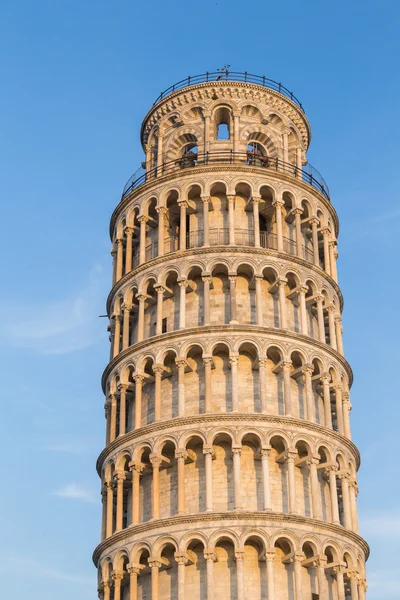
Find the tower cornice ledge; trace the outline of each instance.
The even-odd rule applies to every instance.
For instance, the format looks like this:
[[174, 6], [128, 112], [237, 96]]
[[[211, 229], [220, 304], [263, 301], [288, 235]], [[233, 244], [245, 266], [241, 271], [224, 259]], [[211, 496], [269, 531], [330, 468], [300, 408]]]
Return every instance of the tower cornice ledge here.
[[324, 277], [334, 289], [339, 299], [341, 312], [344, 307], [344, 301], [342, 293], [339, 286], [334, 279], [321, 268], [301, 258], [279, 251], [270, 249], [258, 248], [251, 246], [212, 246], [210, 247], [202, 247], [185, 250], [180, 250], [152, 259], [137, 267], [125, 275], [114, 285], [109, 294], [106, 303], [106, 311], [110, 314], [111, 303], [115, 295], [127, 282], [148, 269], [150, 270], [172, 258], [176, 259], [209, 254], [230, 254], [234, 253], [248, 255], [269, 256], [305, 267], [318, 274]]
[[366, 541], [359, 535], [338, 525], [315, 519], [298, 515], [288, 515], [283, 513], [265, 512], [240, 512], [230, 511], [221, 513], [217, 512], [187, 515], [179, 515], [165, 519], [157, 519], [135, 526], [127, 528], [111, 536], [98, 545], [93, 554], [93, 561], [96, 566], [103, 552], [113, 547], [115, 543], [126, 541], [126, 539], [133, 535], [147, 533], [164, 528], [168, 533], [168, 529], [175, 525], [192, 525], [198, 523], [199, 527], [211, 522], [224, 522], [227, 526], [230, 521], [235, 526], [251, 521], [254, 527], [254, 521], [258, 520], [261, 527], [266, 526], [270, 523], [280, 523], [287, 526], [300, 525], [308, 525], [311, 531], [318, 529], [327, 534], [335, 534], [343, 537], [359, 546], [364, 552], [365, 560], [367, 560], [370, 550]]
[[102, 375], [102, 387], [104, 394], [106, 389], [106, 382], [107, 378], [116, 366], [131, 354], [145, 348], [148, 349], [152, 346], [156, 345], [165, 340], [170, 341], [174, 339], [181, 338], [187, 340], [190, 336], [203, 335], [215, 332], [216, 333], [232, 334], [239, 333], [264, 334], [278, 339], [283, 338], [296, 342], [300, 340], [329, 354], [341, 363], [347, 374], [349, 379], [349, 387], [351, 387], [353, 380], [353, 373], [351, 368], [344, 356], [330, 346], [305, 335], [283, 329], [273, 328], [255, 325], [228, 325], [202, 326], [174, 331], [149, 338], [135, 344], [122, 351], [114, 358], [109, 362]]
[[261, 175], [267, 184], [269, 178], [290, 184], [293, 184], [307, 193], [314, 194], [332, 214], [334, 220], [336, 235], [339, 236], [339, 220], [335, 209], [332, 204], [319, 190], [295, 177], [279, 171], [267, 170], [265, 168], [238, 164], [228, 165], [224, 162], [219, 165], [215, 165], [197, 166], [193, 168], [187, 168], [183, 171], [174, 171], [168, 174], [154, 178], [136, 188], [122, 199], [114, 210], [111, 216], [109, 232], [112, 240], [116, 220], [119, 215], [136, 196], [146, 193], [157, 185], [163, 186], [167, 183], [176, 179], [181, 180], [184, 176], [193, 180], [193, 175], [214, 172], [220, 173], [224, 171], [236, 173], [243, 172], [247, 176], [253, 174], [259, 176]]
[[104, 449], [100, 454], [97, 460], [96, 468], [99, 475], [101, 477], [102, 467], [106, 460], [115, 453], [119, 446], [125, 445], [127, 442], [134, 441], [143, 437], [147, 438], [151, 435], [158, 434], [168, 430], [191, 425], [197, 427], [201, 424], [206, 424], [211, 427], [214, 423], [222, 423], [235, 425], [239, 426], [248, 422], [252, 425], [263, 424], [286, 427], [297, 427], [301, 430], [318, 434], [331, 438], [348, 449], [354, 456], [358, 469], [360, 465], [360, 454], [354, 443], [346, 437], [331, 429], [321, 425], [292, 417], [286, 417], [278, 415], [270, 415], [262, 413], [206, 413], [204, 414], [194, 415], [161, 421], [159, 421], [129, 432], [117, 438]]

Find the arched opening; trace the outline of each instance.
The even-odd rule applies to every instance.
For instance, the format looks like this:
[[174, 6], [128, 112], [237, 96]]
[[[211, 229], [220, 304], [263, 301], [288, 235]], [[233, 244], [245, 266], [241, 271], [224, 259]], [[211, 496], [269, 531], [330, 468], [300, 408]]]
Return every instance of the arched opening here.
[[180, 287], [178, 281], [178, 274], [174, 271], [170, 271], [167, 276], [165, 283], [165, 289], [163, 295], [162, 320], [162, 333], [174, 331], [179, 329], [180, 297]]
[[237, 320], [242, 324], [256, 324], [256, 304], [255, 281], [253, 268], [248, 265], [242, 264], [237, 268], [236, 287], [236, 308]]
[[160, 492], [160, 518], [168, 518], [178, 513], [178, 508], [177, 504], [178, 500], [177, 496], [178, 482], [177, 463], [175, 457], [176, 445], [171, 441], [166, 441], [160, 450], [161, 458], [159, 478]]
[[332, 522], [332, 515], [331, 498], [329, 484], [329, 476], [326, 469], [329, 463], [329, 452], [325, 447], [321, 446], [318, 450], [318, 453], [320, 457], [318, 472], [318, 480], [321, 499], [322, 519], [325, 521]]
[[252, 600], [264, 600], [267, 596], [266, 568], [265, 559], [265, 549], [263, 541], [258, 536], [251, 536], [245, 541], [244, 548], [244, 569], [245, 597], [246, 597]]
[[160, 218], [166, 219], [164, 226], [165, 235], [164, 240], [164, 253], [166, 254], [177, 251], [179, 247], [180, 216], [180, 208], [178, 204], [178, 193], [176, 190], [172, 190], [167, 196], [166, 203], [167, 211], [165, 217], [163, 217], [161, 213]]
[[186, 444], [187, 457], [185, 467], [185, 491], [186, 513], [192, 514], [206, 511], [206, 503], [205, 490], [206, 486], [205, 477], [205, 457], [203, 453], [203, 440], [198, 436], [192, 436]]
[[318, 587], [317, 568], [314, 561], [317, 557], [317, 552], [313, 544], [309, 542], [303, 543], [302, 551], [305, 556], [305, 563], [302, 567], [302, 591], [303, 597], [312, 599], [313, 600], [323, 600], [323, 598]]
[[271, 501], [273, 509], [276, 512], [288, 513], [289, 509], [289, 500], [288, 477], [287, 467], [284, 455], [286, 448], [287, 450], [285, 441], [281, 437], [276, 435], [270, 441], [271, 450], [270, 453], [269, 461], [271, 485]]
[[212, 279], [210, 293], [210, 324], [213, 325], [229, 324], [230, 318], [230, 284], [228, 274], [228, 268], [224, 265], [216, 265], [212, 271]]
[[185, 598], [190, 598], [190, 600], [202, 600], [206, 598], [207, 588], [207, 582], [206, 561], [204, 557], [204, 545], [202, 541], [193, 538], [188, 545], [187, 550], [189, 561], [185, 569]]
[[201, 326], [204, 325], [204, 304], [203, 283], [201, 275], [202, 271], [200, 267], [196, 266], [191, 269], [188, 274], [187, 279], [188, 284], [186, 290], [186, 328]]
[[267, 381], [266, 393], [267, 403], [267, 414], [284, 415], [285, 412], [283, 381], [283, 375], [281, 365], [283, 358], [281, 351], [279, 348], [272, 346], [267, 349], [266, 375]]
[[234, 509], [234, 493], [233, 470], [232, 447], [232, 439], [226, 434], [220, 434], [213, 440], [213, 453], [214, 457], [213, 464], [213, 499], [215, 512], [222, 512]]
[[220, 598], [226, 600], [236, 600], [237, 596], [237, 582], [235, 558], [235, 549], [232, 541], [228, 538], [221, 538], [215, 546], [215, 554], [217, 559], [214, 565], [214, 583], [215, 599]]
[[138, 595], [137, 593], [138, 600], [143, 600], [151, 598], [152, 591], [151, 578], [151, 569], [148, 563], [150, 557], [149, 553], [147, 549], [142, 549], [137, 557], [137, 562], [139, 563], [140, 567], [137, 586], [138, 590]]
[[229, 243], [229, 219], [227, 193], [225, 183], [217, 182], [211, 186], [210, 193], [211, 202], [209, 204], [209, 241], [211, 246], [221, 245], [225, 245]]
[[260, 440], [255, 434], [249, 433], [244, 436], [242, 440], [241, 463], [241, 483], [242, 489], [246, 491], [242, 496], [243, 508], [246, 511], [262, 511], [264, 507], [264, 501], [262, 483], [263, 480], [261, 458], [261, 444]]
[[177, 573], [177, 563], [174, 558], [175, 548], [173, 544], [169, 543], [163, 547], [160, 557], [161, 561], [161, 566], [159, 570], [159, 596], [160, 600], [171, 600], [177, 597], [178, 590]]
[[211, 378], [212, 394], [212, 411], [215, 413], [228, 412], [232, 412], [232, 381], [228, 347], [223, 344], [217, 344], [213, 350], [212, 356], [213, 358], [213, 366]]
[[153, 423], [155, 418], [155, 395], [154, 374], [153, 369], [154, 365], [152, 357], [145, 360], [143, 367], [143, 375], [144, 377], [142, 391], [142, 426]]
[[293, 415], [302, 419], [306, 419], [307, 412], [306, 393], [303, 373], [304, 363], [304, 358], [298, 351], [294, 351], [291, 355], [292, 368], [291, 375], [291, 394]]
[[263, 321], [267, 326], [274, 327], [279, 327], [280, 322], [279, 298], [277, 280], [277, 273], [270, 267], [263, 268], [262, 294], [263, 314]]
[[139, 462], [141, 466], [142, 472], [140, 479], [139, 490], [139, 522], [142, 523], [149, 521], [152, 517], [153, 511], [152, 486], [153, 478], [152, 466], [150, 460], [150, 448], [144, 448], [139, 458]]
[[292, 545], [287, 539], [279, 538], [275, 543], [276, 552], [275, 573], [275, 588], [280, 590], [280, 597], [289, 600], [295, 600], [294, 568], [293, 563], [291, 559], [293, 551]]
[[238, 385], [239, 412], [246, 412], [250, 413], [261, 412], [260, 399], [260, 385], [259, 374], [258, 351], [256, 347], [251, 343], [242, 343], [239, 349], [238, 370], [239, 374]]
[[261, 247], [266, 248], [277, 249], [276, 223], [275, 220], [275, 209], [273, 205], [274, 197], [274, 191], [268, 186], [262, 186], [260, 190], [260, 196], [261, 196], [259, 208], [260, 232], [260, 241]]
[[184, 383], [185, 389], [185, 413], [189, 415], [201, 414], [205, 412], [205, 381], [203, 357], [203, 351], [201, 347], [197, 345], [193, 345], [188, 350], [186, 358], [187, 367], [185, 369]]
[[204, 239], [203, 235], [204, 227], [204, 214], [201, 189], [199, 185], [194, 185], [190, 187], [187, 195], [188, 197], [188, 206], [186, 210], [186, 247], [189, 248], [199, 247], [203, 245]]
[[161, 376], [161, 414], [163, 419], [170, 419], [178, 416], [178, 378], [176, 361], [176, 353], [172, 350], [167, 352], [163, 362], [164, 369]]
[[223, 141], [229, 140], [231, 136], [231, 112], [229, 108], [223, 106], [218, 108], [215, 112], [214, 120], [215, 128], [215, 139]]
[[312, 511], [311, 490], [309, 468], [307, 462], [311, 454], [308, 444], [303, 441], [296, 442], [296, 450], [298, 454], [298, 458], [296, 462], [296, 506], [298, 514], [303, 515], [307, 517], [311, 517]]

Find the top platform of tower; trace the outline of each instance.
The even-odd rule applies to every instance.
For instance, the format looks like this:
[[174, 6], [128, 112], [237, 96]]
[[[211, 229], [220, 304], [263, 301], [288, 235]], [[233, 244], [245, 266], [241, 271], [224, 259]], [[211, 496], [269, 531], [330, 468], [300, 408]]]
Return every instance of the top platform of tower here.
[[163, 91], [156, 99], [143, 121], [141, 131], [141, 142], [144, 150], [154, 128], [161, 125], [168, 116], [184, 111], [185, 105], [193, 107], [197, 103], [213, 106], [218, 99], [220, 103], [226, 100], [255, 100], [272, 108], [285, 108], [288, 117], [298, 129], [303, 140], [305, 150], [307, 150], [311, 140], [311, 129], [302, 104], [295, 94], [281, 83], [263, 76], [256, 75], [245, 72], [236, 72], [225, 69], [216, 72], [207, 72], [203, 74], [188, 77], [175, 83]]

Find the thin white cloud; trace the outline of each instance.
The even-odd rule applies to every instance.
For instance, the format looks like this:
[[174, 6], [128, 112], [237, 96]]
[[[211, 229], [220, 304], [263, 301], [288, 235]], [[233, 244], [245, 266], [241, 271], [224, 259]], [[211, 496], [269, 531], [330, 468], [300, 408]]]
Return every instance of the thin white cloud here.
[[53, 495], [63, 498], [71, 499], [76, 500], [80, 500], [89, 503], [95, 503], [96, 499], [93, 492], [82, 487], [75, 483], [71, 483], [55, 491]]
[[74, 574], [63, 571], [56, 568], [48, 567], [48, 560], [39, 561], [23, 556], [3, 557], [0, 563], [0, 574], [16, 574], [20, 577], [22, 576], [26, 578], [31, 577], [38, 579], [63, 581], [75, 584], [93, 586], [95, 583], [95, 577], [91, 578], [87, 577], [79, 577]]
[[360, 529], [363, 536], [367, 537], [381, 537], [386, 538], [389, 536], [397, 535], [400, 537], [400, 513], [383, 513], [381, 514], [377, 514], [365, 515], [360, 517]]
[[7, 314], [8, 318], [3, 327], [2, 336], [3, 344], [30, 349], [40, 354], [64, 354], [83, 349], [92, 345], [97, 339], [101, 339], [102, 334], [98, 317], [99, 311], [103, 311], [103, 302], [106, 286], [101, 266], [97, 265], [91, 270], [87, 282], [79, 292], [64, 299], [41, 305], [32, 303], [32, 297], [25, 305], [2, 306], [2, 313]]
[[47, 438], [47, 441], [43, 443], [42, 450], [46, 452], [63, 453], [79, 455], [87, 454], [98, 450], [100, 440], [95, 438], [80, 438], [66, 435], [64, 436], [58, 436], [57, 439], [53, 438]]
[[396, 574], [395, 570], [384, 570], [368, 571], [367, 575], [368, 589], [368, 598], [373, 598], [375, 590], [376, 592], [376, 598], [380, 600], [382, 598], [394, 598], [398, 599], [400, 596], [400, 575]]

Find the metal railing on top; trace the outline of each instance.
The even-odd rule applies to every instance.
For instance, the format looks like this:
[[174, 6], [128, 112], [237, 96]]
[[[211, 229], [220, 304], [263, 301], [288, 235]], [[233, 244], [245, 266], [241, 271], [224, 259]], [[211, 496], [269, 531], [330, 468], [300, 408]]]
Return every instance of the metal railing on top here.
[[166, 97], [176, 91], [193, 85], [210, 82], [225, 81], [232, 81], [249, 83], [262, 86], [278, 92], [291, 100], [304, 112], [304, 108], [298, 98], [282, 84], [266, 77], [252, 74], [245, 72], [236, 72], [225, 69], [224, 70], [213, 72], [207, 72], [203, 74], [188, 77], [172, 85], [161, 93], [154, 102], [153, 106]]
[[310, 185], [319, 191], [330, 201], [329, 189], [324, 179], [315, 168], [308, 164], [301, 169], [292, 163], [283, 161], [278, 158], [270, 158], [259, 153], [249, 152], [217, 151], [210, 151], [202, 153], [190, 153], [176, 160], [166, 162], [147, 171], [143, 167], [139, 176], [140, 169], [136, 171], [126, 184], [123, 191], [121, 200], [128, 195], [133, 190], [151, 180], [164, 175], [189, 168], [194, 168], [198, 166], [206, 166], [210, 164], [238, 164], [256, 167], [263, 168], [269, 171], [276, 171], [288, 174]]

